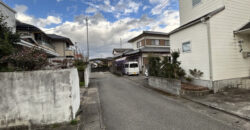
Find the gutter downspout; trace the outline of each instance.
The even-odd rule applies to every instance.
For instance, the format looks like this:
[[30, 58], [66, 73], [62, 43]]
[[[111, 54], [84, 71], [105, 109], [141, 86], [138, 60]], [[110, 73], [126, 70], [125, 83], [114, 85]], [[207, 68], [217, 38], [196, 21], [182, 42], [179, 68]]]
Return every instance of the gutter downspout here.
[[207, 32], [208, 44], [208, 49], [209, 63], [209, 70], [210, 74], [209, 72], [210, 78], [210, 80], [212, 84], [211, 83], [211, 88], [215, 87], [214, 86], [213, 81], [213, 67], [212, 54], [211, 39], [211, 33], [210, 24], [210, 20], [209, 22], [210, 18], [210, 16], [208, 16], [209, 19], [207, 20], [206, 21], [202, 21], [205, 25], [206, 23], [207, 28]]

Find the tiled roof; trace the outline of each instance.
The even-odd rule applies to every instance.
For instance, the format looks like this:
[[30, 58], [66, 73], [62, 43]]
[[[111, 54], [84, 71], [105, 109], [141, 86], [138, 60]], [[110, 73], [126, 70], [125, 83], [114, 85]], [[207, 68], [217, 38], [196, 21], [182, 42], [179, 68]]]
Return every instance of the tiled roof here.
[[54, 34], [47, 34], [48, 37], [54, 40], [62, 40], [69, 43], [69, 44], [74, 45], [70, 39], [66, 37], [61, 36]]

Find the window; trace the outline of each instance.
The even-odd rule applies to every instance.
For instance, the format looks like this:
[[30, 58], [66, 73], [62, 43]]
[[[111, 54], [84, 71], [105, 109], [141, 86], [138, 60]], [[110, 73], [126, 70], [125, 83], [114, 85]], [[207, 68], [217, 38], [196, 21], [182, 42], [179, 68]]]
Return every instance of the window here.
[[182, 51], [185, 52], [190, 52], [191, 50], [191, 43], [189, 42], [186, 42], [182, 43]]
[[165, 46], [170, 46], [170, 41], [169, 40], [165, 40]]
[[133, 64], [130, 64], [130, 68], [137, 68], [138, 66], [139, 65], [135, 63], [131, 63]]
[[128, 68], [128, 64], [125, 64], [125, 68]]
[[200, 3], [202, 1], [200, 0], [192, 0], [192, 3], [193, 7]]
[[159, 40], [151, 40], [151, 45], [159, 45]]
[[137, 47], [138, 49], [141, 45], [142, 46], [141, 42], [137, 42]]

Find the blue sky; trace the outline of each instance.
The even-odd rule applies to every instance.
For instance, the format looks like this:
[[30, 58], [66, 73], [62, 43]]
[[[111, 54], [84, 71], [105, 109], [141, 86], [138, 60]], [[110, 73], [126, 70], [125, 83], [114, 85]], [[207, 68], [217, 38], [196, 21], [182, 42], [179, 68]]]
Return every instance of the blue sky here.
[[16, 17], [21, 21], [35, 25], [42, 29], [47, 33], [54, 33], [68, 37], [74, 42], [78, 42], [78, 45], [85, 54], [86, 45], [86, 37], [84, 33], [86, 29], [84, 18], [88, 17], [90, 21], [90, 29], [91, 57], [102, 57], [111, 56], [112, 50], [114, 48], [120, 47], [120, 39], [122, 39], [123, 47], [133, 47], [126, 41], [139, 34], [144, 30], [158, 31], [163, 32], [168, 32], [179, 26], [178, 0], [2, 0], [8, 5], [17, 11]]

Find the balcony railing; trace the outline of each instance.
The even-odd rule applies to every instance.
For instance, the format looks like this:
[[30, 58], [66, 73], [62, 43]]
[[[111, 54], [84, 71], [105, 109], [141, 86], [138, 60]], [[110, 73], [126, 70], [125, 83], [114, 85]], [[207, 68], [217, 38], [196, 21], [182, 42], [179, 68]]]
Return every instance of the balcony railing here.
[[46, 41], [38, 41], [40, 44], [44, 46], [54, 50], [55, 52], [55, 47], [54, 46], [50, 44], [45, 42]]

